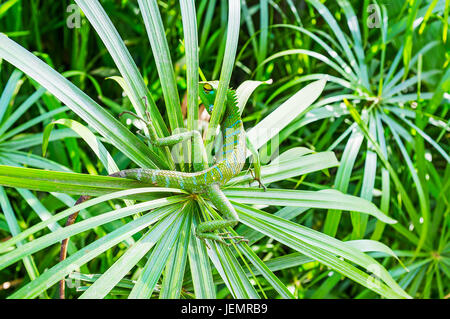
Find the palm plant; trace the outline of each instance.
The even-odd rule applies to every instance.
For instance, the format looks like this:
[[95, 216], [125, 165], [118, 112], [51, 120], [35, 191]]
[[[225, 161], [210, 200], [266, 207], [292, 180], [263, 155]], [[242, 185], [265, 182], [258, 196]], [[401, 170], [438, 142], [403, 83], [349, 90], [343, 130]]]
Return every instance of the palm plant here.
[[[27, 82], [22, 72], [16, 70], [10, 76], [0, 97], [0, 118], [2, 119], [0, 127], [0, 158], [2, 164], [16, 167], [29, 166], [45, 169], [53, 169], [70, 172], [71, 170], [65, 166], [53, 161], [33, 154], [24, 150], [40, 144], [42, 140], [42, 133], [24, 133], [38, 123], [45, 122], [56, 116], [61, 115], [70, 109], [66, 107], [60, 107], [48, 112], [44, 110], [40, 102], [47, 90], [41, 88], [37, 89], [34, 93], [24, 100], [20, 100], [19, 93]], [[20, 225], [23, 221], [15, 216], [13, 209], [13, 201], [4, 188], [0, 186], [1, 207], [4, 214], [0, 216], [2, 230], [14, 236], [20, 233]], [[49, 209], [29, 190], [22, 188], [16, 188], [16, 192], [28, 207], [21, 207], [21, 211], [34, 212], [40, 221], [52, 217]], [[23, 259], [26, 272], [31, 280], [39, 276], [38, 267], [32, 257], [28, 256]], [[51, 140], [56, 141], [63, 139], [69, 149], [76, 146], [69, 137], [74, 135], [69, 131], [58, 130], [52, 135]], [[21, 124], [16, 124], [36, 103], [41, 109], [41, 115], [32, 117]], [[74, 204], [73, 199], [68, 195], [51, 192], [52, 196], [69, 206]], [[53, 231], [62, 227], [54, 223], [47, 226]], [[76, 247], [72, 244], [70, 248], [73, 252]], [[17, 245], [22, 245], [25, 241], [19, 241]], [[46, 99], [52, 99], [48, 95]], [[29, 216], [31, 219], [32, 212]]]
[[[412, 295], [416, 295], [426, 273], [433, 273], [439, 296], [444, 297], [443, 282], [448, 281], [448, 267], [448, 231], [447, 227], [448, 193], [447, 173], [449, 165], [448, 145], [440, 145], [439, 141], [448, 131], [448, 99], [444, 93], [449, 91], [450, 68], [444, 60], [444, 69], [423, 70], [423, 57], [435, 56], [433, 49], [442, 43], [437, 39], [425, 45], [412, 56], [412, 30], [423, 30], [431, 14], [448, 13], [448, 3], [444, 1], [434, 1], [420, 8], [420, 1], [414, 1], [408, 16], [389, 27], [387, 10], [384, 5], [376, 5], [380, 28], [370, 32], [381, 32], [381, 39], [370, 46], [368, 42], [369, 27], [363, 23], [362, 32], [356, 15], [348, 0], [337, 1], [351, 33], [345, 33], [327, 7], [319, 1], [308, 0], [309, 5], [316, 10], [330, 28], [330, 34], [320, 30], [312, 30], [292, 25], [279, 25], [272, 28], [287, 28], [303, 34], [317, 44], [323, 53], [305, 49], [292, 49], [276, 53], [265, 60], [265, 64], [282, 57], [297, 55], [312, 57], [323, 63], [333, 74], [316, 73], [297, 77], [288, 81], [274, 92], [267, 101], [271, 101], [287, 90], [305, 81], [324, 78], [334, 84], [327, 86], [328, 96], [313, 105], [313, 109], [305, 115], [299, 117], [280, 133], [280, 141], [287, 139], [290, 135], [309, 124], [318, 121], [323, 121], [319, 127], [320, 133], [330, 127], [318, 144], [312, 145], [318, 150], [343, 149], [341, 164], [336, 172], [335, 186], [339, 191], [356, 193], [368, 200], [378, 201], [374, 194], [378, 194], [380, 210], [402, 221], [392, 226], [412, 249], [400, 252], [411, 259], [407, 260], [416, 270], [405, 275], [404, 270], [399, 270], [404, 288], [409, 287]], [[369, 223], [367, 215], [351, 215], [352, 239], [359, 239], [368, 236], [375, 240], [381, 239], [386, 225], [380, 223]], [[336, 236], [341, 215], [341, 211], [329, 211], [323, 227], [325, 234]], [[387, 66], [387, 56], [401, 34], [405, 44], [400, 46], [394, 55], [391, 64]], [[441, 76], [435, 91], [423, 92], [423, 82], [434, 82], [436, 76]], [[433, 274], [425, 284], [424, 296], [429, 298]], [[436, 140], [424, 131], [429, 130], [438, 131]], [[392, 181], [399, 198], [394, 197], [390, 185]], [[441, 178], [438, 173], [439, 167], [445, 168]], [[342, 133], [338, 133], [340, 128], [350, 123]], [[367, 0], [361, 11], [367, 13]], [[411, 192], [408, 186], [412, 181], [415, 186]], [[351, 186], [352, 179], [358, 182], [356, 186]], [[416, 75], [408, 77], [414, 69]], [[366, 148], [362, 147], [364, 141], [368, 142]], [[399, 67], [402, 60], [405, 67]], [[410, 4], [404, 2], [405, 9]]]
[[[371, 215], [386, 223], [396, 223], [368, 201], [330, 189], [316, 191], [270, 188], [266, 191], [248, 186], [252, 179], [248, 171], [242, 172], [226, 185], [224, 192], [236, 208], [242, 223], [236, 230], [228, 229], [232, 234], [243, 234], [253, 243], [267, 236], [291, 248], [295, 253], [270, 262], [263, 262], [246, 243], [228, 246], [215, 242], [205, 244], [196, 237], [193, 230], [201, 220], [221, 218], [205, 196], [193, 196], [179, 189], [157, 188], [137, 181], [61, 171], [56, 167], [46, 170], [8, 166], [2, 160], [0, 168], [0, 184], [5, 186], [24, 187], [37, 191], [98, 196], [79, 205], [61, 211], [49, 218], [32, 226], [0, 244], [0, 270], [65, 239], [106, 225], [114, 224], [101, 238], [97, 238], [16, 291], [10, 298], [32, 298], [38, 296], [67, 275], [88, 283], [80, 298], [103, 298], [109, 295], [126, 294], [130, 298], [148, 298], [157, 293], [160, 298], [196, 297], [211, 298], [228, 294], [236, 298], [253, 298], [273, 296], [293, 297], [291, 291], [272, 272], [315, 260], [384, 297], [391, 298], [409, 297], [381, 264], [364, 252], [377, 251], [396, 257], [390, 249], [379, 242], [371, 240], [345, 242], [289, 220], [312, 208], [344, 210]], [[144, 100], [148, 101], [150, 117], [159, 137], [183, 128], [198, 129], [198, 96], [199, 68], [196, 14], [194, 1], [180, 0], [186, 57], [187, 79], [187, 108], [186, 125], [183, 120], [176, 81], [157, 1], [138, 1], [156, 64], [166, 107], [167, 126], [123, 41], [98, 1], [76, 0], [78, 4], [107, 48], [121, 75], [114, 78], [122, 87], [138, 116], [144, 117], [146, 111]], [[173, 160], [171, 156], [145, 143], [90, 97], [49, 66], [5, 35], [0, 35], [0, 56], [40, 84], [82, 119], [89, 127], [70, 119], [58, 119], [45, 129], [43, 148], [45, 153], [51, 128], [55, 125], [66, 125], [86, 142], [109, 173], [120, 170], [107, 148], [115, 148], [138, 167], [188, 170], [191, 166]], [[325, 85], [324, 81], [315, 81], [296, 93], [247, 133], [256, 150], [262, 148], [297, 116], [304, 114], [321, 93]], [[337, 166], [338, 162], [331, 151], [314, 153], [306, 148], [292, 148], [273, 159], [270, 164], [262, 167], [262, 179], [269, 186], [288, 178]], [[215, 105], [223, 104], [233, 69], [240, 26], [240, 0], [229, 1], [227, 32], [220, 75], [218, 96]], [[78, 210], [94, 207], [101, 207], [99, 212], [69, 227], [52, 229], [41, 236], [21, 246], [17, 244]], [[107, 270], [102, 274], [73, 272], [108, 251]], [[246, 81], [237, 90], [239, 107], [242, 111], [250, 95], [262, 82]], [[215, 127], [219, 121], [219, 109], [215, 107], [206, 132], [206, 149], [212, 150]], [[124, 253], [117, 256], [110, 252], [118, 245], [128, 247]], [[106, 211], [108, 201], [114, 201], [114, 206]], [[125, 206], [117, 205], [122, 198]], [[257, 133], [271, 132], [263, 136]], [[216, 284], [222, 290], [217, 293]]]

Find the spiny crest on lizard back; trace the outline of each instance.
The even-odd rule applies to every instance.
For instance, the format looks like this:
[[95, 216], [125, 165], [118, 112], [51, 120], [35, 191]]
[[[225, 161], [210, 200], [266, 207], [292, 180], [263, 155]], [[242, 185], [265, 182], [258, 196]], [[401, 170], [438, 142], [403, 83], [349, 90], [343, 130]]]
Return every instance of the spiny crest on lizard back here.
[[[218, 87], [218, 81], [212, 81], [208, 82], [199, 82], [199, 96], [202, 103], [205, 107], [206, 111], [211, 115], [213, 111], [215, 101]], [[237, 106], [237, 96], [235, 91], [231, 89], [228, 89], [226, 98], [227, 102], [231, 102], [232, 103], [225, 103], [236, 108]], [[233, 112], [237, 112], [237, 108], [232, 110], [227, 110]]]
[[229, 89], [228, 88], [227, 95], [227, 100], [231, 102], [230, 105], [234, 106], [233, 107], [233, 109], [228, 111], [235, 113], [233, 112], [238, 112], [237, 99], [237, 95], [235, 90]]

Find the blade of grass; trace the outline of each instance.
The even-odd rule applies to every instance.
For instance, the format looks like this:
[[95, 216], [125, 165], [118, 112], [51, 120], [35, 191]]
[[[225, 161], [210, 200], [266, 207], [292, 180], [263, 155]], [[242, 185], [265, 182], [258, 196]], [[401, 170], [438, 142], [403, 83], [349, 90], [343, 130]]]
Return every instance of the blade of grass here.
[[86, 127], [80, 123], [76, 121], [68, 119], [60, 119], [49, 124], [45, 127], [43, 135], [42, 152], [43, 156], [45, 156], [49, 138], [51, 131], [56, 124], [66, 126], [73, 130], [82, 137], [96, 155], [100, 161], [106, 169], [109, 174], [120, 171], [110, 154], [97, 137]]
[[176, 218], [171, 227], [166, 227], [161, 230], [166, 230], [153, 250], [145, 265], [141, 274], [135, 284], [128, 297], [130, 299], [149, 299], [153, 293], [160, 277], [169, 258], [171, 253], [174, 249], [178, 238], [187, 215], [182, 216], [183, 208], [177, 210], [177, 214], [173, 214]]
[[14, 92], [16, 91], [23, 73], [18, 70], [15, 70], [11, 75], [8, 80], [5, 87], [4, 88], [0, 97], [0, 124], [2, 120], [10, 103], [13, 98]]
[[[359, 152], [360, 147], [364, 138], [359, 129], [355, 127], [346, 145], [336, 174], [335, 183], [334, 183], [337, 190], [345, 193], [347, 192], [351, 176], [356, 158]], [[342, 212], [337, 210], [333, 210], [328, 213], [325, 221], [323, 229], [325, 233], [331, 236], [335, 236], [338, 228], [341, 217]]]
[[[185, 47], [186, 57], [187, 95], [187, 131], [198, 130], [198, 122], [199, 118], [198, 107], [198, 93], [199, 71], [199, 53], [196, 16], [195, 5], [195, 1], [182, 0], [180, 3], [182, 18]], [[198, 145], [194, 139], [191, 155], [191, 159], [195, 159], [194, 154], [200, 154], [202, 145]], [[203, 163], [204, 164], [197, 167], [202, 167], [209, 163]]]
[[167, 165], [146, 147], [147, 146], [135, 136], [123, 125], [88, 96], [67, 80], [53, 69], [19, 45], [2, 34], [0, 34], [0, 56], [23, 71], [39, 83], [94, 128], [99, 133], [131, 159], [142, 167], [157, 167], [153, 162], [158, 163], [162, 168]]
[[[372, 201], [374, 187], [376, 175], [377, 161], [377, 157], [376, 153], [372, 151], [372, 146], [368, 140], [367, 147], [366, 156], [360, 197], [365, 199], [369, 201]], [[355, 239], [364, 237], [366, 230], [368, 220], [368, 216], [359, 214], [351, 213], [351, 217], [353, 226], [352, 238]], [[369, 129], [372, 135], [372, 136], [376, 136], [376, 129], [374, 116], [370, 113], [369, 120]]]
[[[258, 149], [276, 135], [299, 115], [303, 112], [317, 99], [318, 99], [324, 88], [327, 80], [318, 80], [306, 86], [291, 97], [274, 111], [255, 126], [246, 134], [256, 149]], [[289, 117], [285, 115], [289, 113]]]
[[35, 103], [39, 100], [39, 98], [47, 91], [43, 88], [40, 88], [26, 99], [20, 106], [16, 108], [16, 109], [5, 121], [5, 122], [0, 125], [0, 136], [2, 136], [20, 117]]
[[240, 0], [230, 0], [229, 5], [228, 24], [225, 50], [221, 73], [213, 110], [208, 127], [206, 135], [206, 142], [205, 140], [207, 155], [211, 154], [212, 149], [214, 145], [212, 142], [224, 111], [225, 109], [225, 103], [224, 103], [229, 85], [235, 60], [238, 41], [240, 26]]
[[258, 189], [248, 188], [243, 189], [237, 188], [229, 188], [224, 190], [225, 195], [231, 200], [237, 200], [241, 203], [258, 205], [259, 204], [278, 206], [290, 206], [316, 208], [329, 209], [343, 209], [368, 214], [373, 216], [389, 224], [396, 224], [395, 220], [385, 215], [373, 204], [361, 198], [344, 194], [336, 190], [329, 189], [318, 191], [306, 191], [278, 189], [267, 189], [266, 191]]
[[152, 185], [132, 180], [121, 178], [105, 176], [97, 176], [85, 174], [62, 172], [56, 172], [36, 169], [15, 167], [0, 165], [0, 185], [23, 188], [34, 190], [51, 192], [55, 191], [78, 195], [82, 194], [92, 196], [101, 195], [116, 190], [145, 187]]
[[173, 197], [169, 197], [167, 198], [154, 200], [115, 210], [87, 219], [63, 228], [43, 236], [16, 249], [4, 255], [0, 256], [0, 269], [2, 269], [22, 258], [51, 245], [76, 234], [113, 221], [122, 218], [151, 209], [170, 205], [178, 202], [182, 200], [181, 198]]
[[199, 223], [199, 219], [196, 213], [193, 218], [193, 222], [191, 226], [189, 249], [189, 262], [191, 275], [192, 275], [194, 290], [196, 298], [207, 299], [216, 299], [216, 293], [209, 260], [205, 246], [200, 239], [195, 236], [195, 230]]
[[103, 42], [130, 89], [131, 94], [129, 97], [138, 115], [143, 119], [145, 115], [145, 104], [143, 98], [145, 96], [150, 107], [150, 112], [155, 128], [160, 135], [167, 135], [168, 131], [160, 113], [138, 70], [138, 69], [124, 43], [110, 19], [102, 7], [99, 1], [95, 0], [75, 0], [92, 25]]
[[71, 200], [70, 207], [60, 212], [48, 219], [30, 227], [25, 230], [19, 234], [8, 240], [0, 243], [0, 252], [4, 251], [16, 244], [18, 242], [30, 236], [43, 229], [52, 223], [55, 223], [60, 220], [72, 214], [77, 211], [82, 211], [87, 208], [103, 202], [122, 197], [127, 195], [134, 194], [145, 193], [158, 192], [162, 191], [158, 188], [142, 188], [140, 189], [128, 189], [128, 190], [111, 193], [92, 199], [86, 201], [76, 206], [77, 207], [73, 206], [75, 200]]
[[90, 244], [48, 270], [35, 280], [24, 286], [8, 297], [10, 299], [17, 299], [34, 298], [46, 289], [56, 283], [70, 273], [110, 248], [114, 246], [150, 225], [168, 214], [167, 209], [156, 209], [156, 210], [130, 222], [108, 234]]
[[[8, 231], [14, 236], [15, 236], [21, 233], [18, 223], [13, 210], [11, 204], [3, 187], [0, 186], [0, 206], [3, 212], [8, 227]], [[32, 257], [30, 256], [26, 256], [22, 258], [26, 270], [31, 280], [35, 280], [39, 276], [39, 272], [37, 267]], [[21, 247], [25, 244], [25, 240], [17, 241], [17, 247]]]
[[156, 0], [139, 0], [138, 2], [147, 32], [158, 72], [165, 101], [166, 102], [167, 114], [172, 132], [175, 133], [177, 128], [184, 128], [180, 103], [173, 66], [163, 24]]
[[167, 231], [171, 229], [178, 214], [169, 213], [169, 216], [163, 218], [149, 230], [131, 247], [104, 273], [80, 296], [80, 299], [100, 299], [105, 297], [118, 283], [122, 279], [126, 276], [129, 272], [147, 253]]
[[[374, 259], [354, 248], [334, 238], [295, 223], [288, 221], [267, 213], [241, 204], [237, 205], [235, 204], [242, 222], [248, 226], [261, 232], [322, 263], [332, 268], [345, 276], [382, 295], [389, 298], [410, 298], [398, 285], [392, 278], [384, 267], [377, 263]], [[374, 272], [374, 264], [377, 268], [376, 275], [382, 279], [387, 285], [379, 283], [375, 285], [371, 284], [367, 274], [344, 261], [336, 257], [339, 256], [368, 270]]]
[[161, 288], [159, 299], [174, 299], [179, 298], [183, 287], [183, 281], [185, 273], [186, 261], [187, 261], [190, 238], [190, 233], [192, 221], [192, 205], [189, 205], [183, 213], [187, 215], [182, 226], [175, 249], [172, 251], [171, 256], [168, 261], [164, 273], [164, 277]]

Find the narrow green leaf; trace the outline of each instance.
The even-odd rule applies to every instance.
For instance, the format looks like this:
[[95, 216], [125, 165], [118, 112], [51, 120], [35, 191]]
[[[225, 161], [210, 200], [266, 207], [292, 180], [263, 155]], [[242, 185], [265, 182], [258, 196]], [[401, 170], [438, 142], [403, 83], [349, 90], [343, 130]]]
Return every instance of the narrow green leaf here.
[[[366, 287], [388, 298], [409, 298], [408, 294], [406, 294], [392, 278], [384, 267], [378, 263], [372, 258], [336, 239], [308, 228], [256, 209], [243, 205], [235, 205], [238, 209], [239, 215], [243, 223], [252, 228], [259, 231], [304, 254], [313, 258]], [[380, 283], [375, 284], [370, 280], [368, 275], [347, 263], [345, 259], [349, 261], [357, 264], [374, 273], [388, 285]], [[344, 260], [339, 260], [338, 256], [344, 258]]]
[[[267, 116], [246, 134], [256, 149], [258, 149], [277, 134], [300, 114], [306, 110], [321, 94], [326, 84], [326, 80], [319, 80], [308, 85], [303, 88], [281, 105], [277, 109]], [[291, 116], [286, 116], [287, 113]]]
[[175, 248], [176, 241], [182, 228], [182, 226], [186, 216], [181, 213], [184, 207], [178, 210], [173, 226], [164, 228], [160, 231], [165, 231], [161, 238], [152, 252], [145, 265], [141, 274], [135, 284], [128, 297], [130, 299], [149, 299], [153, 292], [171, 253]]
[[182, 291], [185, 272], [185, 268], [188, 255], [188, 248], [190, 240], [190, 233], [192, 222], [192, 205], [188, 205], [190, 206], [185, 208], [183, 213], [187, 215], [182, 226], [176, 246], [172, 252], [165, 269], [164, 276], [160, 292], [159, 299], [174, 299], [179, 298]]
[[395, 220], [387, 216], [383, 213], [373, 204], [361, 198], [344, 194], [336, 190], [329, 189], [318, 191], [305, 191], [295, 190], [273, 189], [267, 189], [266, 191], [259, 189], [246, 188], [242, 189], [238, 188], [229, 188], [224, 190], [225, 195], [231, 200], [235, 200], [245, 204], [257, 204], [305, 207], [329, 209], [336, 209], [359, 212], [371, 215], [389, 224], [396, 224]]
[[238, 41], [240, 26], [240, 0], [230, 0], [229, 5], [228, 24], [225, 50], [221, 73], [216, 97], [214, 103], [214, 107], [208, 127], [206, 135], [206, 146], [207, 154], [209, 155], [213, 147], [213, 140], [219, 123], [225, 109], [225, 103], [224, 103], [229, 85], [235, 60]]
[[5, 114], [9, 104], [11, 101], [19, 83], [21, 77], [22, 77], [23, 73], [18, 70], [15, 70], [10, 77], [7, 82], [5, 87], [4, 88], [0, 97], [0, 124]]
[[131, 92], [128, 96], [130, 99], [137, 113], [140, 117], [144, 117], [146, 109], [144, 99], [145, 96], [150, 107], [150, 113], [157, 132], [162, 135], [167, 135], [168, 131], [160, 113], [137, 68], [124, 42], [121, 38], [113, 24], [98, 0], [76, 0], [75, 2], [78, 4], [102, 40], [114, 61]]
[[97, 299], [104, 298], [118, 283], [147, 253], [158, 241], [165, 232], [170, 228], [177, 216], [177, 215], [173, 213], [162, 219], [148, 231], [131, 247], [99, 278], [80, 296], [80, 299]]
[[249, 98], [255, 89], [262, 84], [272, 84], [272, 79], [265, 81], [255, 81], [249, 80], [245, 81], [241, 84], [239, 86], [236, 90], [237, 100], [237, 104], [239, 108], [239, 113], [240, 111], [241, 115], [247, 102]]
[[0, 34], [0, 56], [23, 71], [44, 87], [62, 102], [94, 128], [96, 131], [106, 138], [109, 142], [142, 167], [156, 167], [153, 161], [161, 167], [166, 167], [165, 163], [160, 160], [158, 156], [150, 151], [146, 145], [135, 136], [123, 125], [93, 100], [60, 74], [22, 47], [13, 41], [7, 38], [4, 34]]
[[122, 178], [105, 176], [99, 176], [67, 172], [58, 172], [28, 168], [24, 168], [0, 165], [0, 185], [23, 188], [34, 190], [50, 192], [55, 191], [78, 195], [87, 195], [91, 196], [102, 195], [117, 190], [152, 186], [151, 184], [139, 182], [139, 181]]
[[110, 174], [119, 171], [118, 167], [109, 153], [98, 138], [86, 127], [80, 123], [76, 121], [69, 119], [60, 119], [47, 125], [44, 130], [42, 148], [42, 152], [45, 157], [48, 141], [51, 131], [56, 124], [63, 125], [68, 127], [73, 130], [82, 137], [96, 155], [106, 169]]
[[68, 274], [75, 270], [82, 265], [86, 263], [105, 251], [121, 242], [155, 222], [169, 213], [166, 209], [156, 209], [156, 210], [130, 222], [90, 244], [56, 265], [42, 274], [41, 276], [24, 286], [8, 297], [10, 299], [23, 299], [34, 298], [42, 292], [50, 287]]
[[92, 199], [86, 201], [73, 207], [74, 199], [70, 204], [70, 208], [64, 210], [48, 219], [30, 227], [6, 241], [0, 243], [0, 252], [5, 251], [9, 247], [13, 246], [18, 242], [39, 231], [43, 229], [49, 225], [58, 221], [74, 213], [103, 202], [133, 194], [145, 193], [160, 192], [165, 190], [167, 191], [171, 189], [164, 189], [152, 187], [153, 188], [147, 188], [129, 189], [122, 191], [111, 193]]
[[211, 271], [210, 262], [206, 251], [206, 247], [200, 239], [195, 236], [195, 230], [199, 223], [197, 214], [195, 214], [193, 218], [193, 222], [191, 226], [189, 249], [189, 261], [190, 269], [193, 281], [194, 290], [196, 298], [203, 299], [215, 299], [216, 295], [214, 283]]
[[44, 88], [39, 88], [38, 90], [31, 95], [9, 116], [8, 117], [0, 126], [0, 136], [1, 136], [20, 118], [33, 104], [37, 102], [40, 98], [46, 91]]
[[166, 198], [150, 201], [115, 210], [105, 213], [57, 230], [25, 244], [21, 247], [1, 256], [0, 257], [0, 270], [22, 258], [51, 245], [79, 233], [113, 221], [122, 218], [151, 209], [170, 205], [178, 202], [182, 199], [175, 197]]
[[173, 133], [178, 128], [184, 128], [180, 103], [173, 66], [163, 24], [156, 0], [139, 0], [138, 3], [142, 15], [149, 39], [161, 83], [161, 86], [166, 104], [168, 119]]

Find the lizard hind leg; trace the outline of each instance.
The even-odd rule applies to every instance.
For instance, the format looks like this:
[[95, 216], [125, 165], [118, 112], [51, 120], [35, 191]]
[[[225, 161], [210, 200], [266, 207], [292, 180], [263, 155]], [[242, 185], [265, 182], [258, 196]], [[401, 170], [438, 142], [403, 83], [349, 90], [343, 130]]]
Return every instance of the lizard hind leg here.
[[228, 234], [228, 232], [222, 233], [215, 233], [215, 231], [228, 227], [232, 227], [238, 224], [239, 218], [235, 209], [220, 189], [218, 184], [213, 184], [207, 187], [207, 194], [210, 200], [223, 215], [225, 219], [221, 220], [206, 221], [198, 225], [196, 231], [196, 236], [203, 240], [207, 239], [220, 242], [226, 245], [231, 245], [231, 243], [226, 241], [230, 239], [232, 243], [249, 242], [242, 236], [223, 236]]

